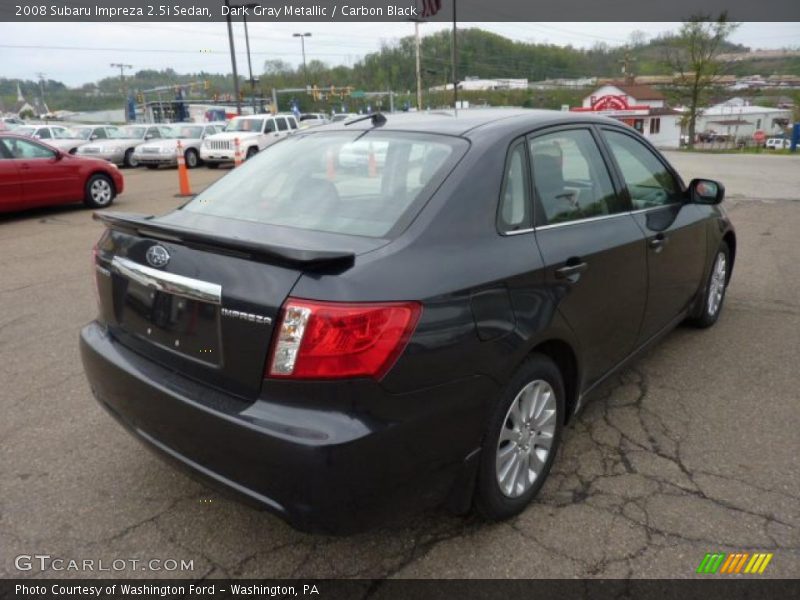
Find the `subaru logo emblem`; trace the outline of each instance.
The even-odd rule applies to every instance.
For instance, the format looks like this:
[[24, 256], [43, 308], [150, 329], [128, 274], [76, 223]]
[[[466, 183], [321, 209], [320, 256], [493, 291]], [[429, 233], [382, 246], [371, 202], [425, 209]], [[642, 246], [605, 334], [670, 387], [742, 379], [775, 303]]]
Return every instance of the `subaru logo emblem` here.
[[152, 267], [161, 268], [166, 266], [170, 260], [170, 256], [166, 248], [160, 245], [153, 245], [146, 251], [146, 260]]

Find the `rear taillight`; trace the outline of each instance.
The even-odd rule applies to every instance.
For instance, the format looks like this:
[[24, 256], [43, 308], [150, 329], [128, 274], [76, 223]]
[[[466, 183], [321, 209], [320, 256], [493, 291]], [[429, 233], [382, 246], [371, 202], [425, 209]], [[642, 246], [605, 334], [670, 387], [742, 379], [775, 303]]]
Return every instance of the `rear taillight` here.
[[301, 379], [329, 379], [355, 377], [370, 377], [380, 380], [392, 366], [405, 347], [418, 321], [421, 311], [421, 304], [414, 302], [388, 303], [346, 303], [313, 301], [289, 298], [284, 305], [278, 330], [275, 337], [266, 375], [271, 377]]

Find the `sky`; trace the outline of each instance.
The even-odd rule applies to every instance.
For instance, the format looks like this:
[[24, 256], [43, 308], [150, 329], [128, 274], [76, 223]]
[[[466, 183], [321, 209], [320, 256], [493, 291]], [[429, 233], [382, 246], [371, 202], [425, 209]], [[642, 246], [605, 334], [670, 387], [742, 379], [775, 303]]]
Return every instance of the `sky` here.
[[[179, 73], [200, 72], [229, 73], [231, 69], [225, 22], [203, 23], [16, 23], [2, 22], [0, 26], [0, 77], [36, 79], [38, 72], [73, 87], [119, 73], [110, 63], [131, 64], [134, 70], [173, 68]], [[405, 22], [385, 23], [276, 23], [248, 22], [254, 74], [260, 73], [265, 59], [280, 59], [295, 65], [301, 64], [300, 40], [291, 36], [295, 32], [308, 32], [313, 35], [305, 40], [307, 60], [318, 59], [332, 65], [340, 64], [351, 65], [365, 54], [379, 49], [381, 45], [413, 33], [413, 24]], [[612, 45], [624, 45], [633, 31], [641, 31], [649, 38], [665, 32], [678, 30], [680, 23], [613, 23], [560, 22], [556, 23], [461, 23], [460, 27], [480, 27], [518, 41], [589, 47], [601, 42]], [[743, 23], [732, 37], [732, 41], [754, 48], [797, 48], [800, 44], [800, 23]], [[233, 22], [239, 74], [247, 77], [247, 63], [242, 22]], [[450, 27], [445, 23], [427, 23], [420, 26], [422, 36]]]

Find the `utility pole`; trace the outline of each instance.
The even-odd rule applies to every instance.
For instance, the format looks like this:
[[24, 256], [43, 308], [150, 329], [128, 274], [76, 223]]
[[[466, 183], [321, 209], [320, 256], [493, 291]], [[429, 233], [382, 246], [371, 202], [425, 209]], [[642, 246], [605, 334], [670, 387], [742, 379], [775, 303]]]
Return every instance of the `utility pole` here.
[[451, 58], [452, 64], [453, 89], [454, 105], [454, 115], [457, 116], [458, 112], [458, 91], [457, 87], [458, 77], [457, 62], [458, 58], [457, 45], [457, 25], [456, 0], [453, 0], [453, 13], [452, 36], [452, 54]]
[[637, 60], [631, 56], [630, 51], [627, 47], [624, 53], [623, 59], [618, 62], [622, 65], [621, 70], [626, 84], [631, 84], [635, 83], [635, 75], [633, 72], [633, 64]]
[[420, 38], [419, 27], [420, 23], [419, 19], [414, 21], [415, 27], [415, 39], [416, 61], [416, 82], [417, 110], [422, 112], [422, 97], [421, 74], [421, 59]]
[[119, 68], [120, 70], [121, 90], [124, 97], [123, 112], [125, 118], [125, 122], [128, 123], [128, 103], [127, 92], [125, 82], [124, 73], [125, 69], [131, 69], [134, 67], [132, 65], [121, 63], [110, 63], [110, 67], [115, 68]]
[[46, 74], [42, 72], [37, 72], [36, 74], [39, 80], [40, 96], [42, 104], [42, 108], [47, 111], [46, 106], [44, 95], [44, 82]]
[[235, 49], [232, 30], [232, 23], [230, 13], [230, 0], [224, 0], [224, 4], [228, 10], [226, 10], [226, 18], [228, 35], [234, 83], [234, 94], [236, 103], [237, 115], [241, 115], [241, 102], [239, 94], [239, 84], [235, 53]]

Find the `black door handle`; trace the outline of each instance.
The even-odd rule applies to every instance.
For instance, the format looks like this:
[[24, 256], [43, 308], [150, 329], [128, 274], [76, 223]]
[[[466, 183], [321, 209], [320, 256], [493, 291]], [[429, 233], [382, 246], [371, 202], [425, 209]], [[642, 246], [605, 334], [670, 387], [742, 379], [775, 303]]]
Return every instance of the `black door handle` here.
[[662, 233], [658, 233], [655, 237], [649, 240], [648, 244], [650, 248], [656, 251], [660, 251], [667, 242], [668, 238]]
[[555, 270], [555, 277], [559, 279], [565, 279], [580, 274], [588, 268], [588, 263], [584, 262], [574, 262], [568, 261], [565, 266]]

